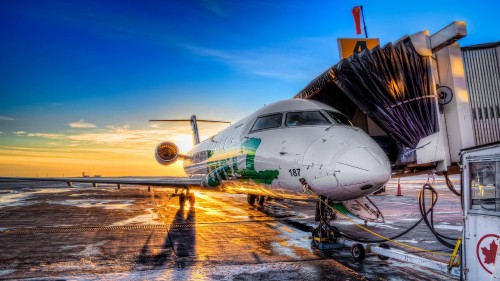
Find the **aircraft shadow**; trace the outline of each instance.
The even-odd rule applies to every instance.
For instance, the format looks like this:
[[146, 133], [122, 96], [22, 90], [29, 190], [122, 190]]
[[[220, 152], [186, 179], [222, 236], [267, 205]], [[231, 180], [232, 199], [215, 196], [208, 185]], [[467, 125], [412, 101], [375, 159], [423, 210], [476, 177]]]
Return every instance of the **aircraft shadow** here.
[[167, 234], [161, 247], [158, 253], [154, 253], [154, 242], [151, 241], [155, 231], [151, 232], [145, 242], [136, 260], [136, 265], [146, 265], [153, 266], [154, 268], [162, 266], [170, 262], [176, 262], [177, 258], [181, 258], [195, 256], [196, 252], [196, 232], [195, 228], [196, 216], [195, 208], [191, 207], [185, 215], [185, 209], [183, 208], [178, 209], [171, 224], [168, 229]]

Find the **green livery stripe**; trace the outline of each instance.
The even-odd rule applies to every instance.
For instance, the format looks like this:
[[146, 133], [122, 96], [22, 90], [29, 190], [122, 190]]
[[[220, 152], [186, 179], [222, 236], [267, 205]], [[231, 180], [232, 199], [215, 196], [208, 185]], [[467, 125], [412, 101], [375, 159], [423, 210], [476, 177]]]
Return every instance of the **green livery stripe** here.
[[[213, 187], [218, 186], [221, 182], [221, 180], [229, 180], [227, 178], [250, 179], [257, 183], [264, 184], [272, 184], [273, 180], [277, 178], [279, 174], [279, 170], [272, 170], [256, 171], [254, 166], [256, 152], [261, 143], [261, 139], [257, 138], [252, 138], [242, 143], [241, 147], [241, 151], [245, 156], [245, 169], [241, 170], [238, 170], [237, 160], [238, 156], [207, 162], [207, 166], [211, 171], [208, 176], [208, 185]], [[208, 155], [217, 157], [217, 152], [209, 151]], [[232, 171], [230, 165], [232, 165]]]
[[346, 208], [343, 204], [344, 203], [334, 203], [330, 206], [333, 208], [337, 211], [345, 215], [347, 215], [351, 217], [357, 218], [357, 216], [356, 216]]

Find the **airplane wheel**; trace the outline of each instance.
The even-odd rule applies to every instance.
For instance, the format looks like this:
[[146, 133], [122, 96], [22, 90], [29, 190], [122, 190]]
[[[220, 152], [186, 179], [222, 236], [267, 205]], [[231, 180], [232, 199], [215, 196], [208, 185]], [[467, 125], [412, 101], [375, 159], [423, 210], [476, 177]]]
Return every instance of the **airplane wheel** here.
[[318, 202], [320, 201], [316, 202], [315, 220], [316, 221], [320, 221], [321, 217], [320, 210], [320, 202]]
[[365, 257], [366, 254], [364, 249], [362, 245], [357, 243], [356, 243], [352, 245], [351, 250], [351, 254], [355, 261], [362, 261]]
[[318, 227], [313, 229], [311, 237], [312, 238], [312, 242], [313, 246], [318, 247], [321, 243], [321, 231], [320, 227]]
[[184, 193], [180, 193], [182, 194], [179, 194], [179, 204], [180, 208], [183, 208], [185, 204], [186, 200], [186, 195]]
[[196, 194], [192, 193], [190, 194], [189, 194], [188, 198], [190, 206], [193, 207], [194, 207], [195, 203], [195, 195]]
[[[390, 246], [388, 244], [382, 243], [377, 246], [381, 247], [379, 248], [390, 249]], [[389, 257], [381, 255], [378, 255], [378, 257], [380, 260], [384, 260], [384, 261], [389, 259]]]
[[247, 196], [247, 200], [248, 204], [252, 206], [254, 205], [256, 200], [256, 196], [251, 194], [248, 194]]
[[258, 199], [258, 205], [262, 207], [264, 204], [266, 198], [264, 197], [266, 196], [259, 196]]

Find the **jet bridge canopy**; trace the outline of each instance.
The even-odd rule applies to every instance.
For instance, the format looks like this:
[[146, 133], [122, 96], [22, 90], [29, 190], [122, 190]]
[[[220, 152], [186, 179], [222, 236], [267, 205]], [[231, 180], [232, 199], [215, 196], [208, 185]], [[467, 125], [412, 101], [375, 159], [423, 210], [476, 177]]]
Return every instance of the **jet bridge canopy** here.
[[454, 42], [466, 35], [464, 22], [456, 21], [431, 36], [428, 31], [423, 31], [410, 36], [406, 36], [395, 42], [360, 52], [340, 61], [317, 77], [294, 97], [298, 98], [318, 100], [333, 106], [349, 117], [356, 126], [360, 127], [381, 144], [393, 163], [408, 164], [433, 164], [439, 171], [443, 171], [454, 162], [458, 161], [458, 152], [462, 149], [475, 145], [471, 136], [472, 128], [467, 90], [465, 86], [462, 59], [459, 44]]
[[382, 48], [378, 46], [370, 51], [366, 50], [341, 61], [320, 75], [294, 97], [319, 100], [327, 103], [342, 111], [357, 123], [361, 123], [359, 109], [396, 141], [411, 149], [415, 149], [420, 139], [435, 133], [438, 129], [437, 96], [434, 92], [430, 67], [430, 57], [421, 56], [416, 51], [410, 39], [393, 44], [389, 43]]

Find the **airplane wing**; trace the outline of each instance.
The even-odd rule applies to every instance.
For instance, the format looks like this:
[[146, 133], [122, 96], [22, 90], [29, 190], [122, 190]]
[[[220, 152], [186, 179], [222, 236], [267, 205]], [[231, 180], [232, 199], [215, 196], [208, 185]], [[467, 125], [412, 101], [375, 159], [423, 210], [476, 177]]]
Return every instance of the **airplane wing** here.
[[71, 184], [76, 182], [81, 183], [92, 183], [94, 186], [99, 183], [106, 184], [115, 184], [119, 185], [124, 184], [151, 186], [170, 186], [174, 187], [197, 186], [203, 187], [204, 179], [203, 177], [195, 177], [191, 178], [187, 177], [175, 177], [155, 178], [133, 177], [56, 177], [52, 178], [48, 177], [39, 178], [21, 177], [0, 177], [0, 181], [47, 181], [66, 182], [70, 186]]

